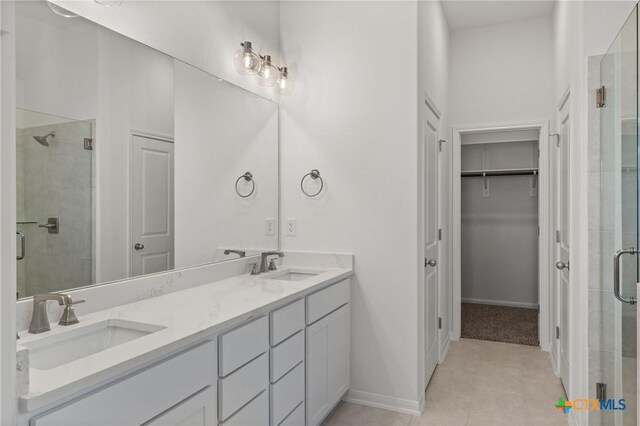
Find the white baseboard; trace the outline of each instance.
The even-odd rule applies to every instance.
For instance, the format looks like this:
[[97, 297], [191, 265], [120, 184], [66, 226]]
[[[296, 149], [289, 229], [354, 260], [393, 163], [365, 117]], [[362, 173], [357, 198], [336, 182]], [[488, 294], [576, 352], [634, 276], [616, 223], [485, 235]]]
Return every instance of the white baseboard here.
[[343, 398], [344, 401], [383, 409], [416, 416], [420, 416], [424, 409], [425, 404], [424, 397], [424, 392], [421, 392], [421, 396], [420, 400], [412, 400], [397, 398], [366, 392], [354, 390], [349, 390]]
[[489, 305], [500, 306], [515, 307], [535, 309], [538, 307], [538, 303], [519, 302], [503, 301], [482, 299], [462, 298], [462, 303], [483, 304]]

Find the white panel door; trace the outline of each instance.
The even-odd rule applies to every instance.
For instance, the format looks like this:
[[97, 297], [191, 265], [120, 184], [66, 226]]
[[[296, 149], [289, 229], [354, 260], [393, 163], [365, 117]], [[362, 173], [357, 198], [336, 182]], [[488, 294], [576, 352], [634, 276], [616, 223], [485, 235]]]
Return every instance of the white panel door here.
[[439, 139], [438, 134], [439, 120], [427, 105], [424, 105], [423, 141], [424, 167], [424, 203], [425, 225], [425, 275], [424, 279], [425, 337], [425, 388], [428, 383], [439, 359], [438, 332], [439, 328], [438, 319], [439, 315], [438, 306], [438, 200], [438, 169]]
[[569, 329], [570, 307], [569, 303], [570, 283], [569, 277], [570, 271], [569, 259], [570, 223], [570, 201], [569, 187], [570, 165], [570, 117], [569, 100], [568, 97], [559, 110], [558, 115], [558, 143], [556, 149], [556, 186], [555, 190], [556, 222], [556, 271], [553, 290], [558, 302], [555, 334], [557, 346], [558, 368], [565, 390], [569, 390]]
[[174, 144], [170, 141], [133, 134], [132, 139], [131, 185], [131, 276], [135, 276], [164, 271], [174, 268], [174, 209], [173, 205], [174, 195]]

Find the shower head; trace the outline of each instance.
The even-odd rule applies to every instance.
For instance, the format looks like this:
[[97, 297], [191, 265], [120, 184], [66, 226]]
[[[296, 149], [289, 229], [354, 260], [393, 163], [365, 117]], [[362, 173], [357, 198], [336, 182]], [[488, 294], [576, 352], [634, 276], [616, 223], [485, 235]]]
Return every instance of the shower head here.
[[52, 131], [46, 135], [42, 136], [33, 136], [34, 139], [39, 143], [44, 146], [49, 146], [49, 143], [47, 139], [50, 137], [55, 137], [55, 131]]

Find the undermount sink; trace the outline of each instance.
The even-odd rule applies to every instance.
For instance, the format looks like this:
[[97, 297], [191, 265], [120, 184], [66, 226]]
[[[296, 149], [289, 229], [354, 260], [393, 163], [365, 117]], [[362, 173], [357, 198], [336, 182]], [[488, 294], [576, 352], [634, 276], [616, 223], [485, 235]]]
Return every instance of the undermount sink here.
[[110, 319], [50, 336], [40, 338], [30, 342], [20, 344], [28, 349], [30, 368], [40, 370], [48, 370], [77, 360], [150, 334], [165, 328], [161, 326], [115, 319]]
[[302, 281], [314, 277], [326, 271], [313, 270], [293, 269], [287, 269], [275, 273], [265, 278], [274, 280], [295, 281]]

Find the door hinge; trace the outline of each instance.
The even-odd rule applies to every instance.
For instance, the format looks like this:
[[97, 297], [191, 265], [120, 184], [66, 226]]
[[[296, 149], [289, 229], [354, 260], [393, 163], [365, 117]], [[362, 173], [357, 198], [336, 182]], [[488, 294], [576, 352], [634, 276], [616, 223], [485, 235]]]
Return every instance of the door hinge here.
[[596, 399], [603, 401], [607, 399], [607, 394], [606, 396], [607, 390], [607, 386], [605, 383], [597, 382], [596, 385]]
[[556, 230], [556, 243], [560, 243], [561, 239], [561, 235], [559, 230]]
[[442, 240], [442, 228], [439, 228], [438, 233], [438, 240]]
[[538, 225], [537, 230], [537, 235], [540, 236], [540, 228]]
[[442, 319], [440, 316], [438, 319], [438, 329], [442, 329]]
[[93, 150], [93, 147], [94, 143], [92, 138], [84, 138], [84, 149], [87, 150]]
[[537, 307], [537, 312], [540, 313], [540, 304], [538, 304]]
[[559, 147], [560, 145], [560, 135], [557, 133], [552, 133], [554, 134], [549, 134], [550, 137], [555, 137], [556, 139], [556, 146]]
[[606, 100], [606, 90], [605, 86], [601, 86], [600, 88], [596, 89], [596, 106], [597, 108], [601, 108], [605, 106]]
[[556, 327], [556, 339], [559, 339], [560, 337], [560, 329], [557, 325]]
[[442, 148], [443, 144], [447, 142], [445, 139], [440, 139], [439, 142], [439, 152], [442, 152]]

